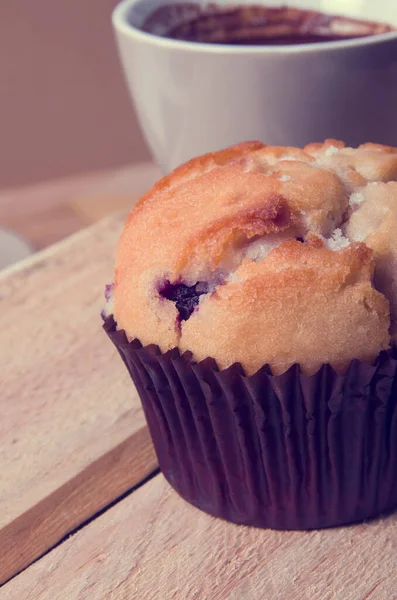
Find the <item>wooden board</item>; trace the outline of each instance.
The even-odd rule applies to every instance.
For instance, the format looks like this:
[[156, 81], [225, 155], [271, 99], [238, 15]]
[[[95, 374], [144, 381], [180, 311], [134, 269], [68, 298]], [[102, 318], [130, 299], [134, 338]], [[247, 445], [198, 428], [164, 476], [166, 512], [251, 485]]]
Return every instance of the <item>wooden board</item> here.
[[310, 532], [276, 532], [236, 526], [210, 517], [187, 504], [168, 486], [162, 475], [158, 475], [0, 589], [0, 600], [130, 600], [290, 600], [394, 600], [397, 596], [397, 515], [364, 525]]
[[122, 209], [127, 210], [160, 176], [160, 169], [151, 162], [147, 162], [102, 172], [73, 177], [20, 188], [0, 191], [0, 227], [11, 229], [26, 238], [35, 249], [43, 248], [60, 240], [89, 224], [96, 222], [100, 219]]
[[122, 362], [101, 328], [100, 310], [103, 304], [103, 286], [112, 280], [115, 245], [121, 229], [122, 217], [114, 216], [0, 274], [0, 363], [1, 367], [0, 426], [0, 583], [14, 575], [83, 522], [152, 472], [157, 466], [138, 397]]

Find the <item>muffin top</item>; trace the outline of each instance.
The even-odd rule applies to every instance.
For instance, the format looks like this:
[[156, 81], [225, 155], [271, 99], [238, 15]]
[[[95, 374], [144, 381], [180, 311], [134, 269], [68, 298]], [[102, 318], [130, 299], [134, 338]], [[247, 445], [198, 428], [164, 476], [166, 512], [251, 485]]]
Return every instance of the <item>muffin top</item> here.
[[335, 140], [328, 140], [322, 144], [310, 144], [303, 149], [266, 146], [259, 142], [248, 142], [194, 159], [160, 180], [134, 207], [127, 220], [118, 246], [113, 292], [107, 308], [129, 339], [138, 338], [142, 344], [157, 344], [163, 352], [175, 347], [190, 351], [197, 362], [211, 355], [222, 369], [239, 361], [248, 375], [267, 363], [276, 375], [298, 362], [304, 373], [312, 374], [324, 363], [329, 363], [338, 371], [344, 371], [352, 359], [371, 361], [395, 339], [397, 332], [397, 181], [397, 149], [368, 143], [354, 150]]

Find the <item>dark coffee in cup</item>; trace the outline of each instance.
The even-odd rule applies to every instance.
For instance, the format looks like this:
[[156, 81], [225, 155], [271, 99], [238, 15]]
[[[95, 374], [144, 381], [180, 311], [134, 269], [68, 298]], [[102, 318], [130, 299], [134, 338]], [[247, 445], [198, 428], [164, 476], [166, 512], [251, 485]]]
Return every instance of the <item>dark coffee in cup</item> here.
[[221, 6], [214, 4], [202, 5], [194, 3], [182, 3], [161, 6], [148, 17], [141, 28], [146, 32], [173, 39], [202, 43], [242, 45], [286, 45], [325, 42], [359, 38], [394, 31], [395, 27], [375, 22], [330, 15], [315, 11], [288, 7], [268, 7], [263, 5]]

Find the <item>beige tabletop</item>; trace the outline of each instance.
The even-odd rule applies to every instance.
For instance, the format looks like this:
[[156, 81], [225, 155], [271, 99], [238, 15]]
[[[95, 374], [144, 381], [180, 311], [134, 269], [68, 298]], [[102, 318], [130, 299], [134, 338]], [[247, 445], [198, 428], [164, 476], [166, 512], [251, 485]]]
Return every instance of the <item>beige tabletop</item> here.
[[151, 163], [144, 163], [115, 169], [22, 188], [0, 191], [0, 228], [11, 230], [23, 237], [35, 249], [41, 249], [62, 239], [80, 229], [97, 221], [107, 215], [119, 210], [127, 210], [161, 175], [158, 167]]

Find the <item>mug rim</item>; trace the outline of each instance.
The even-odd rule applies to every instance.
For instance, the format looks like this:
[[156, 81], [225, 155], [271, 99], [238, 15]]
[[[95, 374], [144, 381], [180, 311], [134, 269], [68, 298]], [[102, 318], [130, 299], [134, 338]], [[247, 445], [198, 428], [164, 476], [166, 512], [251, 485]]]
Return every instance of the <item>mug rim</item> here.
[[138, 2], [138, 0], [123, 0], [112, 10], [112, 22], [114, 29], [118, 32], [146, 43], [165, 49], [209, 54], [240, 55], [298, 54], [329, 51], [338, 51], [350, 48], [357, 48], [385, 43], [397, 39], [397, 31], [365, 36], [360, 38], [343, 40], [285, 45], [242, 45], [207, 43], [202, 43], [183, 40], [178, 40], [161, 36], [143, 31], [129, 22], [128, 15], [130, 8]]

